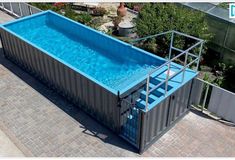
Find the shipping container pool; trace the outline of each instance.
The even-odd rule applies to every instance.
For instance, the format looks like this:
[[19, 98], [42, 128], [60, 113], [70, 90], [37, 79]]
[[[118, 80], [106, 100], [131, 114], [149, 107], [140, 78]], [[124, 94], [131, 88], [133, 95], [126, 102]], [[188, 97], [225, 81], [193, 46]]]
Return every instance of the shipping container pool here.
[[[125, 90], [132, 82], [136, 81], [136, 83], [151, 70], [153, 66], [157, 66], [163, 63], [164, 61], [156, 58], [149, 54], [143, 54], [138, 49], [134, 48], [127, 44], [123, 43], [96, 31], [86, 27], [86, 26], [81, 25], [82, 29], [76, 30], [79, 24], [70, 23], [67, 19], [53, 13], [48, 12], [39, 15], [12, 23], [4, 25], [7, 29], [16, 34], [23, 39], [26, 40], [35, 46], [45, 51], [49, 55], [87, 76], [111, 91], [115, 93], [121, 90]], [[102, 39], [98, 39], [96, 36], [102, 36]], [[133, 82], [132, 86], [136, 84]]]
[[[31, 16], [19, 19], [1, 26], [1, 37], [5, 56], [56, 90], [74, 103], [81, 107], [86, 111], [105, 125], [119, 134], [123, 132], [124, 123], [130, 123], [126, 120], [122, 121], [123, 112], [127, 113], [122, 105], [121, 101], [126, 97], [134, 92], [137, 86], [145, 84], [147, 75], [150, 71], [167, 62], [167, 60], [157, 56], [131, 45], [111, 37], [105, 34], [73, 21], [58, 14], [51, 11], [45, 11]], [[169, 98], [175, 91], [189, 83], [197, 74], [197, 71], [186, 68], [184, 75], [183, 72], [178, 74], [169, 80], [167, 96], [163, 94], [164, 84], [158, 88], [153, 93], [149, 95], [149, 107], [148, 111], [159, 105]], [[162, 79], [165, 79], [167, 72], [167, 67], [165, 66], [153, 73], [149, 84], [154, 86], [160, 83]], [[137, 105], [131, 109], [136, 111], [133, 115], [147, 112], [144, 108], [145, 102], [144, 91], [143, 89], [135, 100]], [[141, 135], [136, 135], [141, 132], [138, 124], [140, 121], [137, 116], [133, 133], [135, 141], [140, 140], [136, 137]], [[172, 74], [180, 70], [183, 66], [172, 62], [169, 73]], [[140, 149], [140, 142], [134, 144]], [[135, 120], [129, 115], [125, 118]], [[187, 92], [191, 88], [187, 86]], [[180, 79], [184, 76], [183, 81]]]

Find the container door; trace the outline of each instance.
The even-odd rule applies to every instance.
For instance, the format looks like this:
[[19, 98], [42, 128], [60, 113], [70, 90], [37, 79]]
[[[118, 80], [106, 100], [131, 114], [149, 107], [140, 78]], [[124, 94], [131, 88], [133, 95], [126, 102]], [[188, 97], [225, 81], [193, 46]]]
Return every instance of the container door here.
[[169, 114], [169, 118], [168, 125], [172, 124], [175, 120], [176, 120], [183, 114], [187, 111], [189, 110], [188, 101], [189, 101], [191, 86], [191, 82], [186, 84], [182, 87], [183, 88], [178, 89], [175, 93], [171, 95], [170, 99]]
[[120, 136], [136, 147], [138, 148], [139, 146], [140, 127], [140, 118], [141, 113], [139, 109], [137, 108], [136, 108], [135, 104], [133, 104], [129, 101], [125, 99], [123, 99], [121, 103], [120, 114]]

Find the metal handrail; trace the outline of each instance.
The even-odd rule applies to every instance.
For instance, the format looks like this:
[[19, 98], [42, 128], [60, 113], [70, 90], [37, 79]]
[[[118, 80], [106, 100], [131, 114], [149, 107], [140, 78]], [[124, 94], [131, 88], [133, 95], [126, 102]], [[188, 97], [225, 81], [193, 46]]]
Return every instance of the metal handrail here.
[[157, 34], [148, 36], [141, 38], [140, 38], [133, 40], [130, 41], [131, 44], [134, 44], [142, 40], [148, 39], [151, 38], [156, 37], [170, 33], [174, 32], [173, 31], [173, 30], [169, 31], [168, 31]]
[[[169, 76], [168, 80], [172, 79], [173, 77], [180, 73], [185, 69], [194, 63], [199, 59], [197, 57], [196, 59], [187, 64], [187, 65], [179, 70], [180, 71], [175, 73], [172, 75], [170, 77], [168, 73], [168, 77]], [[167, 81], [167, 80], [168, 79], [164, 80], [153, 88], [150, 89], [152, 90], [149, 90], [149, 94], [150, 93], [155, 90]], [[168, 71], [169, 73], [169, 70]]]
[[[3, 2], [1, 2], [2, 5], [0, 7], [1, 8], [9, 13], [10, 13], [18, 18], [20, 17], [20, 16], [13, 12], [12, 6], [11, 2], [8, 2], [10, 6], [10, 11], [9, 9], [5, 7]], [[21, 8], [19, 6], [19, 8], [21, 12]]]
[[199, 42], [195, 44], [186, 50], [176, 56], [170, 60], [166, 62], [160, 66], [156, 68], [149, 72], [149, 74], [151, 74], [155, 72], [155, 71], [160, 69], [169, 63], [173, 61], [183, 55], [187, 52], [189, 51], [201, 43], [202, 42]]
[[33, 8], [37, 10], [42, 11], [42, 10], [30, 4], [26, 3], [25, 4], [31, 8]]
[[[146, 100], [148, 100], [149, 94], [155, 90], [163, 84], [166, 83], [165, 86], [165, 91], [164, 95], [166, 96], [168, 89], [168, 81], [175, 76], [180, 73], [183, 72], [182, 79], [182, 83], [184, 79], [185, 69], [189, 66], [197, 61], [199, 62], [200, 57], [199, 56], [194, 60], [188, 64], [187, 63], [188, 51], [202, 43], [200, 41], [189, 48], [180, 54], [176, 56], [159, 67], [150, 72], [150, 73], [147, 78], [148, 79], [146, 87]], [[151, 74], [158, 70], [164, 66], [165, 66], [168, 65], [167, 73], [166, 75], [166, 79], [164, 80], [160, 83], [154, 87], [149, 90], [149, 81]], [[185, 58], [184, 67], [177, 72], [175, 73], [171, 76], [169, 76], [170, 67], [171, 63], [172, 62], [177, 58], [178, 58], [183, 55], [185, 55]], [[147, 112], [148, 108], [148, 101], [146, 101], [146, 107], [145, 109]]]
[[[38, 8], [27, 3], [22, 2], [18, 2], [18, 3], [17, 2], [13, 2], [13, 3], [19, 4], [18, 5], [19, 9], [20, 13], [21, 14], [19, 14], [15, 12], [14, 11], [13, 7], [12, 6], [12, 2], [8, 2], [1, 2], [2, 5], [0, 7], [1, 8], [11, 14], [17, 17], [18, 18], [23, 17], [21, 16], [25, 16], [23, 14], [22, 7], [21, 5], [23, 4], [27, 6], [29, 13], [29, 15], [32, 15], [33, 14], [32, 9], [32, 8], [38, 10], [39, 12], [43, 10], [39, 9]], [[4, 6], [4, 3], [9, 3], [10, 7], [10, 10]]]
[[[181, 83], [182, 82], [184, 81], [184, 76], [186, 68], [190, 66], [192, 64], [196, 62], [197, 62], [196, 69], [197, 71], [198, 69], [199, 63], [203, 45], [204, 41], [203, 40], [186, 34], [176, 31], [172, 30], [172, 31], [163, 32], [158, 34], [152, 35], [134, 40], [130, 42], [133, 44], [137, 43], [139, 41], [145, 40], [147, 39], [156, 37], [171, 33], [171, 37], [169, 53], [169, 60], [163, 64], [157, 67], [156, 67], [147, 74], [146, 83], [146, 96], [145, 103], [146, 101], [145, 110], [148, 111], [148, 102], [149, 94], [165, 83], [165, 91], [164, 95], [166, 96], [168, 89], [168, 81], [175, 76], [180, 73], [183, 72], [182, 79]], [[197, 43], [196, 43], [187, 49], [185, 50], [180, 49], [173, 46], [174, 40], [174, 34], [176, 34], [189, 38], [193, 39], [197, 41]], [[168, 66], [167, 69], [166, 79], [161, 82], [155, 86], [153, 88], [149, 89], [150, 76], [158, 70], [166, 66], [167, 65]], [[184, 67], [172, 75], [170, 77], [170, 72], [171, 62], [184, 55], [185, 55]], [[196, 47], [201, 44], [199, 54], [198, 56], [191, 53], [189, 51]], [[172, 49], [177, 51], [182, 52], [173, 58], [171, 58], [171, 55]], [[195, 58], [193, 61], [187, 64], [188, 58], [188, 56], [191, 56]]]
[[[169, 80], [181, 72], [186, 68], [190, 66], [191, 64], [195, 63], [198, 59], [197, 57], [196, 59], [187, 64], [186, 66], [180, 69], [179, 72], [175, 72], [177, 73], [175, 73], [168, 78], [168, 80]], [[165, 83], [166, 80], [163, 81], [150, 90], [149, 93], [161, 86], [161, 85]]]
[[180, 35], [186, 37], [193, 39], [197, 41], [203, 41], [203, 40], [193, 36], [185, 34], [186, 33], [182, 33], [174, 30], [170, 30], [170, 31], [163, 32], [156, 34], [148, 36], [141, 38], [139, 38], [131, 41], [129, 42], [133, 44], [139, 41], [151, 38], [156, 37], [170, 33], [175, 33]]
[[[180, 52], [183, 52], [184, 50], [174, 47], [172, 47], [172, 49]], [[199, 57], [197, 56], [192, 53], [188, 52], [189, 55], [193, 57], [197, 57], [195, 58]]]
[[178, 31], [173, 30], [174, 33], [181, 35], [185, 37], [187, 37], [193, 39], [197, 41], [201, 41], [202, 43], [203, 40], [199, 38], [186, 34]]

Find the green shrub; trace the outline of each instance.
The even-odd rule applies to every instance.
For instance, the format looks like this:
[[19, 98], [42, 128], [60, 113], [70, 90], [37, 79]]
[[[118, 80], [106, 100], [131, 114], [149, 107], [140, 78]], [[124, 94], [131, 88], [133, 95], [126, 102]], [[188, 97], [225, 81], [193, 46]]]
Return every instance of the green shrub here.
[[[208, 30], [208, 25], [205, 19], [205, 14], [201, 12], [188, 9], [178, 5], [170, 3], [146, 3], [142, 8], [138, 16], [135, 21], [137, 34], [141, 37], [145, 37], [146, 36], [171, 30], [176, 30], [205, 40], [209, 40], [212, 36]], [[174, 46], [178, 47], [184, 50], [196, 42], [189, 39], [183, 39], [180, 37], [175, 36]], [[156, 40], [157, 43], [161, 43], [161, 48], [159, 47], [160, 52], [155, 54], [159, 54], [161, 52], [168, 53], [169, 44], [170, 36], [158, 38]]]
[[60, 8], [53, 5], [53, 3], [29, 3], [32, 5], [42, 10], [51, 10], [57, 12], [61, 11], [60, 10]]
[[217, 76], [213, 82], [213, 84], [220, 86], [223, 86], [224, 81], [224, 77], [222, 76], [218, 76], [218, 78]]
[[95, 7], [97, 8], [93, 9], [92, 14], [95, 16], [104, 16], [107, 12], [105, 8], [101, 7]]
[[71, 5], [67, 3], [66, 5], [64, 4], [62, 5], [58, 5], [58, 7], [53, 5], [53, 3], [31, 3], [31, 4], [40, 9], [45, 10], [52, 10], [60, 13], [60, 9], [64, 8], [64, 9], [65, 14], [63, 15], [75, 21], [77, 21], [84, 24], [90, 24], [88, 23], [92, 20], [92, 16], [90, 14], [86, 13], [79, 13], [79, 14], [74, 11], [71, 6]]
[[32, 5], [42, 10], [47, 10], [51, 9], [52, 5], [53, 4], [45, 3], [29, 3]]
[[225, 63], [220, 63], [220, 62], [216, 65], [215, 66], [215, 70], [219, 71], [224, 72], [226, 71], [226, 67], [227, 68]]
[[76, 19], [78, 14], [73, 10], [72, 10], [70, 6], [66, 6], [65, 8], [65, 12], [64, 16], [65, 16], [73, 20], [77, 21], [77, 19]]
[[203, 80], [208, 82], [211, 83], [212, 81], [208, 73], [205, 73], [204, 78], [203, 76]]
[[86, 24], [90, 24], [88, 23], [92, 20], [92, 16], [90, 14], [86, 13], [81, 13], [77, 15], [76, 20], [81, 23]]
[[86, 13], [77, 13], [70, 7], [67, 6], [65, 9], [65, 16], [76, 21], [84, 24], [88, 24], [92, 19], [92, 16], [90, 14]]
[[131, 9], [133, 9], [135, 4], [137, 3], [125, 3], [125, 6]]
[[229, 8], [229, 3], [227, 2], [223, 2], [222, 4], [221, 2], [218, 6], [222, 8], [227, 9]]
[[138, 12], [140, 11], [144, 4], [145, 3], [127, 3], [125, 4], [126, 6], [127, 7]]
[[113, 18], [112, 22], [114, 26], [115, 31], [116, 30], [119, 24], [122, 20], [122, 17], [121, 16], [117, 16]]

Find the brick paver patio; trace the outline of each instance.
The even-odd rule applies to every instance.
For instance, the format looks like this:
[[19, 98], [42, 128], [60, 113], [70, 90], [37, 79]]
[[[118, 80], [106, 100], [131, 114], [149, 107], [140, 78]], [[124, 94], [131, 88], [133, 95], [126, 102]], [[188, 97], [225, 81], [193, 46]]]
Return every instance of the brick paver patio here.
[[[79, 109], [63, 99], [63, 98], [48, 88], [9, 61], [4, 58], [1, 53], [3, 49], [0, 49], [0, 128], [24, 154], [26, 156], [139, 156], [134, 148]], [[168, 132], [161, 138], [141, 156], [235, 156], [235, 127], [225, 125], [201, 114], [193, 110], [187, 115]]]

